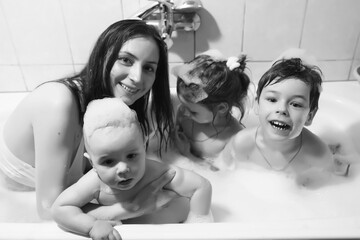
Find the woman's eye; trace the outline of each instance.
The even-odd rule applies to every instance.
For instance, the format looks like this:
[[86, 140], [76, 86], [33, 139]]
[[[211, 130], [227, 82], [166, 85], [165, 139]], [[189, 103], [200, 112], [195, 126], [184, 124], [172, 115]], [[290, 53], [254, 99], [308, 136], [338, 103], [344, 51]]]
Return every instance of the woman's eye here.
[[124, 57], [120, 57], [119, 56], [118, 61], [124, 65], [128, 66], [132, 65], [132, 60], [130, 58]]
[[145, 66], [145, 70], [148, 72], [154, 73], [156, 70], [153, 66]]

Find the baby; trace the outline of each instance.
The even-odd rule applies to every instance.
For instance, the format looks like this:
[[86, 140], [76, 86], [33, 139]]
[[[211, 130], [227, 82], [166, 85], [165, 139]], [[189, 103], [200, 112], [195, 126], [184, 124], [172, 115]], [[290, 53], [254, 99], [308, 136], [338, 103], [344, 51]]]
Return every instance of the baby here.
[[[124, 209], [138, 193], [145, 186], [169, 170], [170, 167], [162, 163], [145, 159], [145, 143], [144, 136], [135, 112], [119, 99], [115, 98], [105, 98], [100, 100], [94, 100], [88, 106], [84, 118], [84, 139], [88, 157], [93, 168], [76, 183], [65, 190], [57, 199], [52, 208], [53, 219], [65, 230], [96, 239], [108, 238], [113, 239], [121, 239], [119, 233], [113, 228], [114, 223], [105, 219], [115, 219], [111, 216], [98, 219], [82, 211], [82, 207], [93, 201], [103, 205], [123, 204]], [[190, 209], [185, 222], [212, 222], [212, 217], [210, 209], [212, 190], [210, 182], [204, 178], [192, 172], [175, 167], [171, 167], [176, 173], [174, 177], [163, 189], [172, 191], [183, 197], [190, 199]], [[120, 221], [124, 219], [119, 215], [116, 220]], [[134, 217], [143, 214], [134, 212]], [[129, 209], [130, 213], [134, 209]]]
[[[245, 103], [247, 96], [250, 80], [248, 76], [245, 72], [246, 62], [246, 54], [239, 57], [224, 58], [218, 51], [212, 50], [198, 56], [191, 61], [182, 65], [173, 68], [173, 73], [177, 78], [177, 92], [180, 103], [176, 116], [176, 123], [175, 142], [177, 148], [182, 155], [208, 160], [211, 164], [211, 159], [215, 158], [218, 154], [225, 146], [228, 140], [239, 131], [243, 129], [241, 122], [245, 111]], [[239, 119], [234, 117], [234, 108], [240, 113]], [[215, 164], [210, 168], [217, 170]]]
[[325, 183], [335, 171], [335, 167], [332, 154], [328, 146], [317, 136], [305, 127], [311, 124], [318, 109], [318, 101], [320, 96], [322, 80], [322, 74], [320, 69], [309, 61], [304, 52], [300, 51], [305, 62], [301, 58], [284, 55], [277, 61], [270, 68], [261, 78], [258, 84], [255, 111], [259, 118], [259, 127], [245, 129], [234, 136], [221, 154], [220, 158], [240, 160], [249, 160], [271, 170], [283, 172], [294, 175], [298, 185], [315, 188]]

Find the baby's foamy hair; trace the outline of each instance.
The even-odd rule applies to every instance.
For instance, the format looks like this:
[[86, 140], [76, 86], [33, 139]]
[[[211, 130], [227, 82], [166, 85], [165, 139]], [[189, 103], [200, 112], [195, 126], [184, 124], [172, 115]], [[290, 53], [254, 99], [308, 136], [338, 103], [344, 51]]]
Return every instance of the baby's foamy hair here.
[[136, 112], [129, 108], [121, 99], [117, 98], [104, 98], [91, 101], [88, 105], [84, 117], [84, 121], [83, 130], [85, 138], [90, 138], [96, 130], [105, 128], [109, 127], [118, 128], [129, 128], [132, 124], [136, 124], [141, 132], [141, 128], [137, 118]]

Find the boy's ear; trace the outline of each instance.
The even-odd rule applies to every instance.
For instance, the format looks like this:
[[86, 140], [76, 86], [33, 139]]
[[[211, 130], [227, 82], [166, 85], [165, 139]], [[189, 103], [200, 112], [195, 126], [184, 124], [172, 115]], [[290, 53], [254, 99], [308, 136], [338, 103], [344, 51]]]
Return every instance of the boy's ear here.
[[223, 102], [219, 104], [216, 106], [216, 112], [220, 113], [221, 114], [227, 114], [229, 110], [229, 107], [227, 103], [225, 102]]
[[317, 109], [313, 109], [315, 110], [309, 112], [307, 118], [306, 123], [305, 121], [305, 126], [309, 126], [311, 125], [315, 115], [317, 111]]

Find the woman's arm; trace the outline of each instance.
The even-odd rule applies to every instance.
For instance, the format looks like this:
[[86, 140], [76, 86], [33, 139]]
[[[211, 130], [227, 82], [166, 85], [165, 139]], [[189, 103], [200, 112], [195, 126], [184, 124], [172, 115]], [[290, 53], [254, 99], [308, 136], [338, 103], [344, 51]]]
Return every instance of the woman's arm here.
[[64, 85], [57, 83], [47, 83], [36, 89], [30, 101], [33, 106], [32, 122], [34, 138], [36, 178], [36, 190], [37, 204], [39, 215], [44, 219], [51, 219], [50, 210], [53, 203], [58, 196], [67, 186], [67, 174], [76, 154], [77, 149], [82, 137], [82, 129], [79, 120], [78, 109], [75, 98], [70, 91]]

